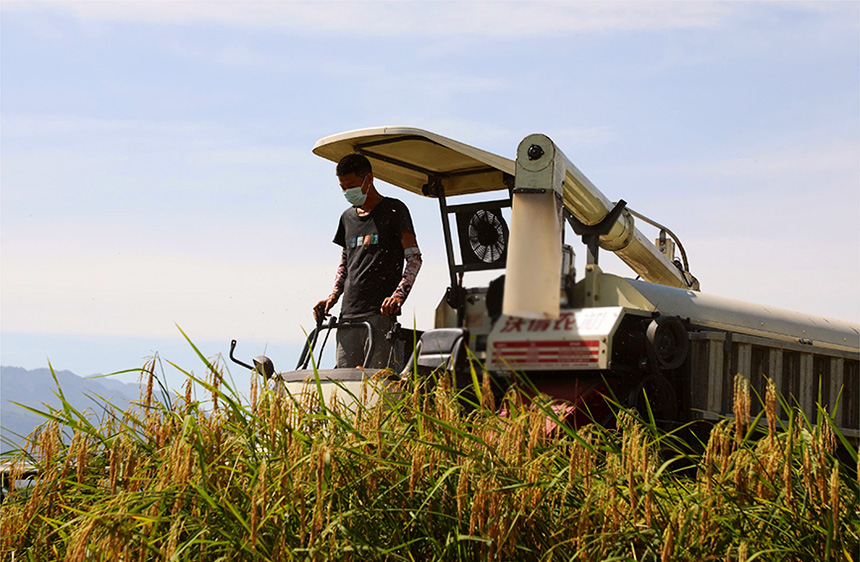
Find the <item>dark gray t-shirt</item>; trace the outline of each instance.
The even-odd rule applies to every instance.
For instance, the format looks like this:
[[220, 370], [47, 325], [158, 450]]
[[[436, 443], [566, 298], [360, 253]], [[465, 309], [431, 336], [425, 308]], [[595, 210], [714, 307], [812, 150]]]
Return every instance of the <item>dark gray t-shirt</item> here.
[[405, 230], [415, 233], [407, 207], [400, 200], [384, 197], [367, 216], [359, 216], [355, 207], [349, 207], [342, 215], [333, 242], [347, 251], [347, 273], [341, 310], [342, 317], [348, 318], [379, 312], [383, 300], [391, 295], [397, 287], [402, 277], [404, 258], [400, 234]]

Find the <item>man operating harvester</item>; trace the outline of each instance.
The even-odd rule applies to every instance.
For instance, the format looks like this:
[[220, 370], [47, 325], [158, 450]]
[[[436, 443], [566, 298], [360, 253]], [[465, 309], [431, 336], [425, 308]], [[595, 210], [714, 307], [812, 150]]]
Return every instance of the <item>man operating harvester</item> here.
[[380, 195], [374, 185], [371, 164], [365, 156], [354, 153], [343, 157], [337, 165], [336, 172], [344, 196], [352, 206], [342, 213], [333, 242], [343, 248], [332, 293], [314, 306], [314, 316], [319, 321], [338, 301], [342, 294], [341, 319], [353, 322], [369, 322], [373, 329], [374, 351], [369, 365], [363, 365], [367, 343], [366, 330], [359, 328], [345, 328], [337, 330], [337, 364], [339, 368], [361, 366], [371, 368], [394, 367], [389, 363], [393, 341], [385, 337], [392, 327], [393, 317], [399, 313], [414, 283], [422, 261], [409, 211], [401, 201]]

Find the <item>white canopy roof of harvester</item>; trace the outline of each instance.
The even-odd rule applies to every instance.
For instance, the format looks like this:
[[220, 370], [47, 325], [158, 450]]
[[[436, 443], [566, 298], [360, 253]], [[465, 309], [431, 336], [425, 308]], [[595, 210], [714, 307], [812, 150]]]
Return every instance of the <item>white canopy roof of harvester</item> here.
[[323, 138], [314, 145], [313, 153], [336, 163], [345, 155], [355, 152], [363, 154], [372, 162], [374, 177], [420, 195], [435, 195], [424, 186], [430, 182], [440, 181], [446, 196], [459, 195], [507, 189], [515, 174], [515, 165], [514, 161], [421, 129], [406, 127], [378, 127], [350, 131]]

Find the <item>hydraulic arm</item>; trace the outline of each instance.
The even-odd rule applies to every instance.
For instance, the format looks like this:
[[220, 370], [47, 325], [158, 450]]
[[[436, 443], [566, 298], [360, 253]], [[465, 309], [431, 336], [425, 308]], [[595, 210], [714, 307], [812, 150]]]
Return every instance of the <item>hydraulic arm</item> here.
[[[559, 308], [558, 291], [535, 290], [535, 280], [558, 280], [560, 272], [560, 262], [555, 255], [555, 247], [560, 248], [563, 208], [577, 221], [585, 226], [600, 224], [616, 207], [563, 153], [546, 135], [534, 134], [525, 138], [519, 145], [517, 153], [515, 186], [512, 199], [512, 223], [507, 270], [507, 285], [504, 308], [506, 314], [530, 317], [557, 317]], [[686, 275], [659, 251], [634, 225], [633, 216], [624, 208], [599, 238], [599, 246], [616, 254], [645, 281], [678, 288], [694, 288], [692, 277]]]

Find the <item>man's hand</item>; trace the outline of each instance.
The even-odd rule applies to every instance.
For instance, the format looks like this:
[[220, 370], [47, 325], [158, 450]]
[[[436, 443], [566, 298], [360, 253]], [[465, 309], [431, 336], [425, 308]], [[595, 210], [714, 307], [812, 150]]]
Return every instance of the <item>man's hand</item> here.
[[391, 316], [397, 313], [400, 309], [402, 305], [402, 301], [398, 297], [394, 296], [390, 296], [385, 299], [382, 304], [381, 309], [382, 314]]
[[337, 302], [337, 298], [330, 296], [320, 301], [315, 305], [313, 309], [314, 317], [317, 322], [320, 322], [336, 303]]

